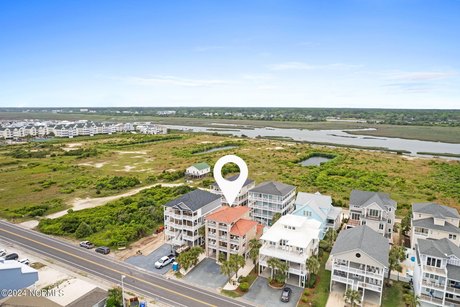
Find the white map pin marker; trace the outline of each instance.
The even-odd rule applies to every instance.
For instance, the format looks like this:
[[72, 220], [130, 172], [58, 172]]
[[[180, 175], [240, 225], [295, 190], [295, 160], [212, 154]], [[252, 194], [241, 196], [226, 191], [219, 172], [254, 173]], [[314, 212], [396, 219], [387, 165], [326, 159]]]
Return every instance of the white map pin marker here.
[[[232, 206], [239, 193], [245, 182], [248, 176], [248, 169], [246, 164], [244, 160], [239, 157], [235, 155], [226, 155], [218, 160], [214, 166], [213, 174], [215, 179], [225, 198], [230, 207]], [[233, 181], [229, 181], [222, 177], [222, 167], [228, 163], [234, 163], [239, 166], [240, 173], [237, 179]]]

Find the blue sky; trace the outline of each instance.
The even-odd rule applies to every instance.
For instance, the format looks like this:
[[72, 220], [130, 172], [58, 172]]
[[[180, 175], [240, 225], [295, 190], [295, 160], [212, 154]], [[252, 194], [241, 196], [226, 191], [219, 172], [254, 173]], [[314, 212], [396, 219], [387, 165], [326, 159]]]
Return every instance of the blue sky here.
[[263, 1], [46, 1], [0, 1], [0, 106], [37, 107], [89, 106], [249, 106], [417, 108], [460, 108], [460, 0], [423, 0]]

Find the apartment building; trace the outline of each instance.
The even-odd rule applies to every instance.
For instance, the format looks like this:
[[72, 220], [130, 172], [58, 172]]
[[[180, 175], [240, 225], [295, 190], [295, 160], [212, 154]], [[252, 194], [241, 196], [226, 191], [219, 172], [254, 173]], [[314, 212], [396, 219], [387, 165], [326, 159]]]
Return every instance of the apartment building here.
[[456, 209], [434, 203], [414, 203], [412, 207], [411, 234], [411, 247], [414, 249], [418, 239], [441, 239], [446, 238], [452, 241], [456, 246], [460, 246], [460, 228], [459, 230], [460, 215]]
[[248, 258], [250, 240], [260, 238], [263, 230], [263, 226], [255, 221], [251, 220], [249, 215], [250, 209], [243, 206], [231, 207], [225, 206], [210, 214], [205, 217], [206, 233], [206, 256], [218, 260], [223, 258], [228, 260], [231, 254], [237, 254]]
[[381, 304], [385, 272], [388, 267], [388, 258], [390, 247], [388, 240], [367, 225], [363, 225], [347, 229], [340, 232], [331, 252], [331, 264], [332, 262], [330, 289], [332, 291], [345, 291], [350, 288], [359, 292], [363, 303]]
[[306, 266], [306, 262], [309, 257], [317, 254], [319, 245], [320, 224], [318, 221], [301, 216], [288, 214], [283, 216], [268, 229], [264, 233], [261, 238], [262, 246], [259, 251], [259, 274], [274, 274], [268, 266], [268, 260], [271, 258], [276, 258], [288, 264], [288, 281], [293, 279], [296, 285], [304, 288], [308, 273]]
[[284, 215], [291, 213], [294, 209], [294, 204], [296, 191], [296, 187], [294, 186], [278, 182], [268, 181], [260, 184], [249, 190], [248, 194], [249, 202], [249, 206], [251, 209], [251, 215], [254, 220], [266, 226], [271, 226], [273, 216], [277, 213]]
[[199, 229], [205, 225], [205, 216], [217, 210], [221, 207], [220, 196], [209, 192], [197, 189], [169, 202], [164, 205], [164, 211], [165, 239], [166, 243], [176, 246], [186, 245], [191, 246], [203, 245], [206, 242], [204, 236], [200, 233]]
[[380, 192], [372, 192], [356, 190], [353, 190], [350, 195], [349, 216], [347, 227], [348, 228], [354, 227], [360, 225], [366, 225], [383, 235], [387, 238], [391, 239], [395, 218], [395, 214], [397, 207], [397, 203], [390, 198], [389, 194]]
[[[250, 189], [254, 188], [255, 184], [254, 180], [247, 178], [245, 182], [239, 192], [239, 193], [232, 206], [247, 206], [248, 204], [248, 193]], [[217, 183], [213, 183], [210, 187], [211, 192], [216, 194], [221, 195], [222, 205], [227, 206], [229, 205]], [[229, 181], [233, 181], [237, 179], [240, 175], [234, 175], [236, 176], [232, 176], [225, 178], [225, 179]]]
[[417, 262], [414, 271], [414, 291], [419, 297], [422, 306], [460, 306], [460, 248], [446, 238], [438, 240], [426, 239], [418, 238], [416, 246]]
[[338, 230], [341, 224], [342, 208], [332, 206], [332, 200], [331, 196], [319, 194], [319, 192], [315, 193], [310, 193], [298, 192], [295, 202], [295, 211], [291, 214], [308, 217], [306, 218], [317, 220], [321, 225], [320, 239], [323, 239], [328, 229]]

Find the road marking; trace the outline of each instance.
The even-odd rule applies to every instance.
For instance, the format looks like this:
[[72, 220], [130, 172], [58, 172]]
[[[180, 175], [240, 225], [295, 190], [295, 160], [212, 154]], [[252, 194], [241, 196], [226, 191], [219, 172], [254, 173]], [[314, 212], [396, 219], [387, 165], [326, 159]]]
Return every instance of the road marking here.
[[[18, 229], [18, 231], [25, 232], [31, 235], [51, 241], [55, 243], [88, 255], [103, 260], [101, 261], [111, 262], [115, 264], [128, 270], [134, 270], [141, 271], [140, 273], [161, 281], [168, 282], [174, 285], [185, 288], [185, 289], [202, 294], [204, 294], [208, 296], [219, 300], [224, 301], [236, 306], [245, 306], [240, 304], [235, 300], [230, 300], [227, 298], [220, 295], [216, 295], [207, 291], [200, 291], [192, 286], [170, 279], [166, 279], [161, 275], [156, 274], [127, 263], [121, 262], [111, 258], [103, 257], [96, 253], [91, 253], [85, 249], [78, 249], [66, 242], [58, 239], [51, 236], [45, 235], [39, 232], [32, 231], [24, 228], [17, 225], [13, 224], [0, 220], [0, 224], [4, 225], [11, 228]], [[253, 305], [246, 302], [245, 304], [251, 306]], [[33, 239], [27, 238], [25, 239], [29, 240], [34, 241]], [[75, 254], [69, 254], [73, 256]]]
[[139, 278], [114, 269], [90, 260], [56, 248], [26, 237], [9, 231], [4, 229], [0, 229], [0, 230], [10, 234], [35, 243], [68, 255], [69, 256], [74, 257], [83, 261], [85, 261], [94, 265], [102, 267], [108, 270], [131, 278], [137, 280], [141, 282], [174, 294], [197, 302], [208, 306], [217, 307], [217, 306], [189, 296], [173, 290], [158, 285], [141, 279]]

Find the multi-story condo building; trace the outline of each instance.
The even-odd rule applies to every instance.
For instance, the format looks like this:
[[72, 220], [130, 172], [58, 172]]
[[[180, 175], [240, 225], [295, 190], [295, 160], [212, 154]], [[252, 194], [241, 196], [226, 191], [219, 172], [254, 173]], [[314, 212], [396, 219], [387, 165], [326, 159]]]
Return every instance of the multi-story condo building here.
[[441, 239], [446, 238], [452, 241], [455, 245], [460, 246], [460, 228], [459, 230], [460, 215], [456, 209], [434, 203], [415, 203], [412, 205], [411, 236], [411, 247], [414, 249], [418, 239]]
[[289, 214], [283, 216], [268, 229], [264, 233], [261, 238], [262, 246], [259, 251], [259, 274], [263, 274], [266, 269], [270, 274], [274, 274], [268, 266], [268, 262], [270, 258], [276, 258], [287, 263], [289, 267], [288, 272], [288, 279], [292, 278], [296, 279], [296, 284], [303, 288], [307, 279], [308, 273], [306, 266], [307, 259], [317, 253], [319, 244], [320, 224], [318, 221], [301, 216]]
[[249, 241], [253, 239], [259, 239], [263, 230], [263, 226], [252, 220], [249, 215], [250, 209], [244, 206], [231, 207], [225, 206], [205, 217], [206, 233], [206, 255], [217, 260], [224, 259], [228, 260], [231, 254], [243, 255], [247, 259], [249, 250]]
[[257, 221], [266, 226], [271, 226], [273, 216], [277, 213], [284, 215], [290, 213], [294, 210], [294, 205], [296, 190], [297, 187], [279, 182], [269, 181], [260, 184], [251, 189], [248, 194], [249, 198], [249, 206], [251, 209], [252, 218]]
[[362, 191], [358, 190], [353, 190], [350, 197], [349, 214], [349, 218], [347, 228], [354, 227], [360, 225], [366, 225], [385, 236], [387, 238], [391, 239], [395, 218], [395, 214], [397, 207], [396, 201], [392, 200], [388, 193]]
[[418, 295], [422, 306], [460, 306], [460, 248], [446, 238], [438, 240], [424, 239], [418, 238], [416, 246], [417, 262], [414, 271], [413, 281], [415, 294]]
[[[5, 260], [2, 258], [0, 258], [0, 289], [5, 289], [18, 290], [29, 287], [35, 284], [38, 280], [38, 271], [26, 265], [13, 260]], [[0, 299], [4, 297], [0, 292]]]
[[165, 239], [166, 243], [176, 246], [186, 245], [191, 246], [204, 245], [204, 236], [200, 233], [199, 229], [204, 226], [205, 222], [204, 220], [205, 216], [215, 211], [221, 207], [220, 196], [209, 192], [197, 189], [167, 203], [164, 207], [164, 211]]
[[[253, 188], [255, 185], [255, 181], [248, 178], [243, 185], [243, 186], [240, 190], [238, 195], [235, 200], [232, 206], [247, 206], [248, 204], [248, 194], [249, 190]], [[222, 201], [222, 205], [228, 206], [229, 205], [217, 183], [214, 183], [210, 186], [211, 192], [216, 194], [221, 195]], [[225, 178], [225, 179], [229, 181], [233, 181], [237, 179], [239, 175], [234, 175], [236, 176], [232, 176]]]
[[368, 302], [381, 304], [382, 295], [385, 271], [388, 267], [388, 256], [390, 248], [389, 242], [379, 233], [372, 229], [366, 225], [344, 230], [340, 232], [331, 252], [332, 272], [331, 276], [330, 291], [341, 288], [344, 291], [349, 288], [356, 290], [360, 293], [362, 303]]
[[332, 229], [337, 230], [341, 224], [341, 218], [342, 208], [332, 206], [332, 200], [331, 196], [323, 195], [318, 192], [313, 194], [311, 193], [298, 192], [295, 202], [295, 210], [292, 214], [306, 217], [317, 220], [321, 225], [320, 239], [323, 239], [328, 229]]

